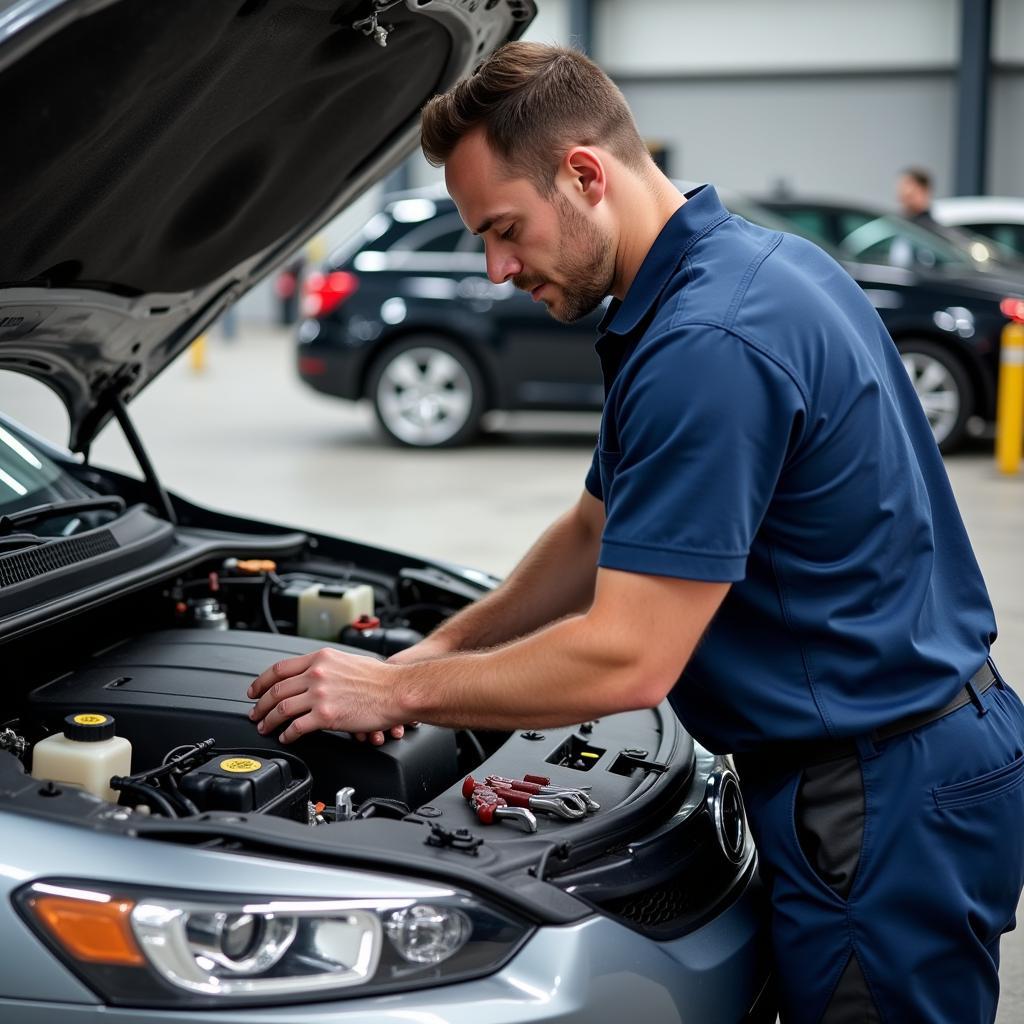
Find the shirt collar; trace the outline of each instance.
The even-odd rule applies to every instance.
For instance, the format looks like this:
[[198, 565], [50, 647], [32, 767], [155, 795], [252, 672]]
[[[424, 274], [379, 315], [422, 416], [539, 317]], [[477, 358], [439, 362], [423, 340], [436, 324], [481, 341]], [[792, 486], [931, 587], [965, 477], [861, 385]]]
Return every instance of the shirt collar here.
[[685, 194], [687, 200], [668, 220], [645, 257], [623, 300], [612, 300], [599, 326], [600, 334], [628, 335], [634, 330], [659, 298], [676, 267], [697, 241], [729, 216], [712, 185], [703, 185]]

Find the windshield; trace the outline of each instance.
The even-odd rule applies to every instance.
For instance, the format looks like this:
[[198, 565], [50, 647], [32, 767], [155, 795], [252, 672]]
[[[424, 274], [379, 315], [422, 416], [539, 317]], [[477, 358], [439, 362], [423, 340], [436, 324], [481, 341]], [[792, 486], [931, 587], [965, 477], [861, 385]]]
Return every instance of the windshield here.
[[[95, 493], [80, 483], [61, 466], [46, 455], [31, 439], [17, 431], [11, 423], [0, 421], [0, 516], [52, 502], [92, 497]], [[80, 518], [72, 515], [48, 520], [32, 531], [40, 534], [53, 535], [73, 532], [79, 526]]]
[[730, 212], [769, 230], [785, 232], [799, 235], [813, 242], [836, 259], [842, 259], [843, 255], [837, 251], [823, 236], [806, 226], [783, 217], [752, 200], [728, 194], [722, 198]]

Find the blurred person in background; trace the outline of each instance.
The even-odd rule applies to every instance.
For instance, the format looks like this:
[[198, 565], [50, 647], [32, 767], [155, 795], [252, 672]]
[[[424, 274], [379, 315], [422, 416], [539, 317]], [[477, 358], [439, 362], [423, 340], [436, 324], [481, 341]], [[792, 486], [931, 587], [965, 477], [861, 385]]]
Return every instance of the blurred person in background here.
[[931, 211], [933, 192], [933, 181], [929, 172], [919, 167], [910, 167], [901, 172], [897, 184], [897, 194], [902, 214], [908, 219], [930, 230], [942, 233], [942, 227], [932, 218]]
[[422, 142], [428, 160], [445, 168], [447, 186], [467, 227], [484, 241], [489, 278], [527, 291], [561, 322], [579, 320], [612, 296], [596, 342], [607, 389], [599, 440], [579, 501], [549, 528], [500, 587], [445, 622], [422, 642], [385, 663], [330, 648], [273, 665], [248, 688], [258, 729], [288, 743], [317, 728], [399, 736], [404, 722], [501, 729], [572, 724], [669, 700], [689, 733], [712, 752], [734, 752], [773, 914], [772, 939], [785, 1024], [990, 1023], [997, 1012], [999, 936], [1012, 927], [1024, 873], [1024, 708], [987, 656], [997, 633], [991, 604], [921, 403], [876, 310], [844, 269], [811, 242], [730, 216], [710, 184], [682, 195], [652, 161], [621, 92], [592, 61], [572, 50], [522, 42], [505, 45], [423, 111]]

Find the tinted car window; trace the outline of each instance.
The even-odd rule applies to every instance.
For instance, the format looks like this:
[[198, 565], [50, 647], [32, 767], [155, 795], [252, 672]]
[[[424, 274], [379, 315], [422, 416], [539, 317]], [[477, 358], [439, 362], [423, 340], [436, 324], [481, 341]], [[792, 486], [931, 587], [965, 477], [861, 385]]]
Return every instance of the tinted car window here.
[[828, 221], [824, 212], [817, 210], [787, 210], [785, 215], [799, 231], [808, 233], [812, 235], [824, 238], [828, 237]]
[[454, 252], [466, 230], [459, 215], [454, 212], [415, 225], [394, 242], [390, 249], [394, 251], [446, 252]]
[[875, 219], [874, 217], [847, 211], [843, 211], [836, 214], [839, 234], [839, 238], [844, 238], [859, 228]]
[[730, 212], [760, 226], [770, 230], [797, 234], [813, 242], [837, 259], [841, 257], [830, 240], [823, 234], [815, 230], [807, 224], [798, 223], [795, 217], [791, 219], [789, 215], [783, 216], [744, 197], [735, 196], [726, 192], [723, 199]]
[[1019, 255], [1024, 256], [1024, 225], [1000, 224], [967, 224], [962, 225], [1009, 248]]

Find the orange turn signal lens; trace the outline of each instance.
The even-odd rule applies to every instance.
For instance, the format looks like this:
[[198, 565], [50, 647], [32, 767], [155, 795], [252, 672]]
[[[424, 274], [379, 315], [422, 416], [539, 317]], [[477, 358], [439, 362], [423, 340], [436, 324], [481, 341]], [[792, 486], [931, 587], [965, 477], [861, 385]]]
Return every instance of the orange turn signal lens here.
[[121, 966], [138, 966], [146, 962], [134, 939], [129, 920], [134, 903], [130, 901], [97, 902], [92, 900], [52, 895], [34, 896], [26, 902], [46, 927], [50, 934], [69, 955], [80, 961]]

